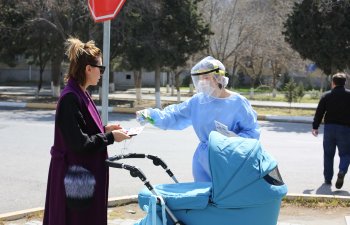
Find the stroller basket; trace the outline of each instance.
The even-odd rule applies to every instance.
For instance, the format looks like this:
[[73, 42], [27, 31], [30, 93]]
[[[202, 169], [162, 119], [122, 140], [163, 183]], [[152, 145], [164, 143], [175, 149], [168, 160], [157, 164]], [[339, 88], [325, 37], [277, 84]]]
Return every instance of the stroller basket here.
[[[139, 158], [147, 158], [153, 161], [154, 166], [161, 166], [169, 176], [176, 183], [178, 183], [178, 181], [171, 170], [169, 169], [167, 165], [163, 160], [156, 156], [144, 154], [134, 153], [128, 153], [130, 154], [120, 155], [115, 155], [117, 156], [110, 157], [106, 160], [106, 164], [110, 167], [124, 169], [129, 171], [131, 176], [134, 177], [138, 177], [144, 184], [150, 192], [157, 196], [159, 195], [151, 184], [147, 179], [145, 175], [140, 168], [123, 163], [117, 162], [116, 161], [124, 159]], [[180, 221], [178, 220], [169, 208], [165, 204], [165, 209], [169, 216], [176, 225], [185, 225]], [[162, 199], [158, 199], [157, 203], [161, 203]]]

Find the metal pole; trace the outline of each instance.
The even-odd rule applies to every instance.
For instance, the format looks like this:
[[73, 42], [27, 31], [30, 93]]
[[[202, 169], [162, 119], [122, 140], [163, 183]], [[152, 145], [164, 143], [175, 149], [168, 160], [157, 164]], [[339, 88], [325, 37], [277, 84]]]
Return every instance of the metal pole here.
[[103, 65], [107, 67], [106, 68], [102, 78], [102, 112], [101, 110], [102, 121], [104, 125], [107, 125], [108, 121], [108, 104], [109, 84], [109, 71], [110, 51], [110, 32], [111, 22], [112, 21], [108, 20], [103, 23], [103, 30], [104, 28], [103, 37]]

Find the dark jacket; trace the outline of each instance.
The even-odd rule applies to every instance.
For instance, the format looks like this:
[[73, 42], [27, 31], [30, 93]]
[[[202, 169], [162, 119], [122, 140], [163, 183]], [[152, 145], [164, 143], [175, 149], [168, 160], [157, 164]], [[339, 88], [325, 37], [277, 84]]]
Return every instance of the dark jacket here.
[[[48, 178], [45, 208], [43, 225], [107, 225], [107, 212], [108, 190], [109, 174], [108, 169], [105, 165], [105, 160], [107, 157], [107, 145], [114, 143], [113, 133], [104, 133], [104, 128], [95, 105], [86, 91], [85, 94], [74, 80], [70, 79], [67, 85], [62, 92], [57, 105], [55, 124], [54, 144], [51, 149], [51, 159]], [[79, 165], [89, 170], [94, 176], [96, 180], [95, 190], [92, 205], [83, 210], [72, 210], [67, 207], [66, 202], [64, 183], [64, 179], [67, 169], [70, 165]]]
[[350, 91], [343, 86], [336, 86], [331, 90], [324, 93], [321, 98], [318, 105], [314, 118], [313, 125], [313, 129], [317, 129], [322, 121], [324, 116], [324, 124], [336, 124], [341, 125], [350, 126]]

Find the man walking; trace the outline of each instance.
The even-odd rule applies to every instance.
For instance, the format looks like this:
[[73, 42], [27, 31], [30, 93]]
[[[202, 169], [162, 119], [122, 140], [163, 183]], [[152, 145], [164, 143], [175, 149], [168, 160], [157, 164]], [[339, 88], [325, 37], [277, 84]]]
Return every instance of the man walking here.
[[332, 90], [326, 92], [322, 95], [315, 113], [313, 124], [312, 134], [317, 137], [318, 133], [318, 128], [324, 116], [324, 137], [323, 141], [324, 155], [324, 173], [325, 183], [331, 185], [331, 181], [334, 173], [333, 170], [333, 166], [336, 147], [338, 148], [338, 152], [340, 159], [338, 177], [335, 185], [337, 189], [340, 189], [343, 185], [345, 173], [347, 173], [350, 161], [350, 90], [344, 88], [346, 80], [346, 74], [342, 73], [337, 73], [332, 76]]

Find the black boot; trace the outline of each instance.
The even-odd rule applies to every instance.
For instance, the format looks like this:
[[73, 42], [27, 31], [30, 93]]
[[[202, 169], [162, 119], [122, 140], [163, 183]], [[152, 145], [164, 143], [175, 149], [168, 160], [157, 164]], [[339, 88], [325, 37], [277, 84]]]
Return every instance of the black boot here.
[[340, 189], [343, 185], [345, 174], [343, 171], [339, 171], [337, 180], [335, 185], [337, 189]]

